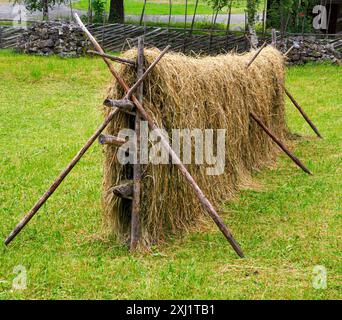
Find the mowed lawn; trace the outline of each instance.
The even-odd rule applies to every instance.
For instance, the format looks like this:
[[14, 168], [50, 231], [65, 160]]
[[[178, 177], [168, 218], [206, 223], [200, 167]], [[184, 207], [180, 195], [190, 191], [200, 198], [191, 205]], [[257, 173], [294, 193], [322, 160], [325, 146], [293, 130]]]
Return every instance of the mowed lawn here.
[[[0, 299], [183, 299], [342, 299], [342, 221], [341, 200], [342, 68], [329, 65], [309, 65], [287, 69], [287, 86], [312, 118], [324, 136], [323, 140], [317, 140], [297, 111], [287, 101], [287, 121], [292, 131], [306, 137], [297, 141], [295, 152], [315, 174], [311, 177], [303, 173], [284, 155], [280, 156], [277, 166], [254, 175], [261, 187], [256, 190], [247, 190], [240, 193], [235, 201], [225, 205], [224, 219], [245, 251], [246, 259], [238, 258], [220, 232], [213, 226], [211, 230], [184, 235], [153, 248], [151, 253], [132, 255], [103, 232], [101, 207], [102, 149], [96, 142], [55, 193], [8, 248], [0, 244]], [[0, 238], [4, 239], [22, 216], [27, 212], [101, 122], [102, 116], [100, 109], [110, 77], [105, 65], [100, 60], [88, 58], [68, 59], [36, 57], [14, 54], [8, 51], [0, 51]], [[323, 265], [327, 272], [327, 289], [313, 289], [313, 267]], [[23, 290], [12, 290], [12, 281], [17, 275], [14, 268], [20, 264], [26, 268], [27, 288]]]
[[[168, 15], [170, 10], [169, 4], [169, 0], [147, 0], [145, 12], [146, 15]], [[144, 0], [125, 0], [124, 3], [125, 14], [132, 15], [140, 15], [142, 11]], [[171, 11], [173, 15], [185, 15], [185, 0], [173, 0], [172, 2]], [[212, 14], [213, 10], [210, 4], [205, 0], [199, 0], [196, 13], [199, 14]], [[246, 6], [246, 0], [241, 0], [234, 3], [232, 7], [232, 13], [244, 13]], [[74, 4], [73, 3], [73, 7], [79, 9], [88, 10], [88, 0], [80, 0]], [[188, 15], [193, 15], [195, 8], [196, 0], [188, 0]], [[104, 0], [105, 5], [107, 12], [109, 11], [110, 1], [108, 0]], [[220, 13], [228, 13], [228, 7], [224, 7]]]

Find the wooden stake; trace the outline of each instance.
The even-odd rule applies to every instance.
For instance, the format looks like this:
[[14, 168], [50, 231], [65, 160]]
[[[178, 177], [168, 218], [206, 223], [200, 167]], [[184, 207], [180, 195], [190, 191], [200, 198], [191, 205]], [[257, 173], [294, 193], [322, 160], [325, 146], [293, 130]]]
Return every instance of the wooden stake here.
[[113, 61], [120, 63], [131, 65], [135, 67], [136, 65], [136, 63], [134, 61], [114, 56], [104, 53], [100, 53], [96, 51], [90, 50], [86, 51], [91, 54], [97, 55], [103, 58], [107, 58]]
[[125, 98], [123, 99], [117, 100], [109, 99], [105, 99], [103, 103], [105, 106], [113, 108], [117, 108], [126, 113], [135, 115], [134, 109], [135, 111], [135, 105], [129, 100]]
[[14, 239], [16, 235], [20, 232], [36, 213], [40, 208], [54, 192], [80, 159], [85, 153], [97, 138], [118, 112], [118, 109], [114, 109], [106, 118], [102, 125], [101, 125], [89, 139], [72, 160], [62, 172], [61, 172], [48, 189], [31, 209], [16, 226], [10, 234], [6, 239], [4, 243], [7, 245]]
[[311, 175], [312, 174], [309, 169], [307, 169], [301, 161], [291, 153], [285, 145], [274, 135], [258, 117], [252, 112], [250, 112], [250, 114], [253, 120], [266, 132], [279, 147], [291, 158], [294, 163], [298, 166], [305, 172]]
[[133, 181], [126, 181], [118, 185], [113, 187], [111, 190], [116, 196], [127, 199], [132, 200], [134, 191], [133, 190]]
[[284, 57], [287, 57], [289, 53], [293, 50], [295, 46], [293, 44], [286, 52], [284, 55]]
[[107, 145], [111, 145], [120, 146], [124, 144], [126, 142], [125, 139], [120, 138], [115, 136], [103, 134], [100, 134], [98, 138], [99, 143], [102, 145], [106, 144]]
[[277, 45], [277, 39], [276, 30], [274, 29], [272, 29], [272, 46], [276, 47]]
[[[136, 158], [137, 162], [133, 166], [133, 198], [132, 205], [131, 228], [130, 251], [134, 251], [136, 248], [139, 241], [140, 233], [140, 208], [141, 186], [141, 177], [140, 154], [140, 122], [141, 120], [139, 112], [137, 112], [135, 118], [136, 147]], [[144, 38], [139, 36], [138, 41], [138, 47], [137, 70], [137, 75], [138, 81], [142, 78], [144, 71]], [[143, 101], [143, 81], [137, 89], [137, 98], [142, 105]]]
[[265, 41], [263, 44], [254, 55], [251, 60], [250, 60], [246, 66], [246, 69], [249, 68], [249, 67], [255, 60], [261, 52], [267, 45], [267, 44]]
[[[171, 158], [178, 168], [186, 180], [190, 185], [204, 208], [208, 213], [214, 221], [220, 230], [224, 235], [233, 248], [240, 257], [244, 257], [243, 253], [239, 245], [234, 238], [230, 231], [216, 211], [210, 202], [199, 187], [186, 168], [181, 162], [178, 156], [170, 146], [168, 142], [165, 138], [161, 132], [160, 135], [160, 141], [165, 149], [167, 150], [171, 157]], [[150, 130], [159, 130], [152, 119], [147, 113], [137, 98], [133, 94], [131, 98], [141, 115], [148, 123]], [[77, 22], [81, 28], [85, 33], [98, 51], [102, 53], [103, 51], [102, 49], [95, 39], [90, 33], [79, 18], [77, 13], [73, 13]], [[129, 91], [129, 87], [125, 82], [115, 70], [114, 68], [110, 69], [110, 70], [119, 83], [127, 93]], [[105, 59], [104, 57], [105, 62], [107, 63]]]
[[256, 48], [252, 42], [250, 38], [246, 33], [245, 36], [245, 37], [249, 44], [251, 49], [256, 49]]
[[287, 95], [293, 104], [299, 111], [303, 117], [313, 130], [319, 138], [323, 138], [316, 127], [308, 116], [298, 103], [286, 88], [284, 88], [285, 90], [286, 95]]

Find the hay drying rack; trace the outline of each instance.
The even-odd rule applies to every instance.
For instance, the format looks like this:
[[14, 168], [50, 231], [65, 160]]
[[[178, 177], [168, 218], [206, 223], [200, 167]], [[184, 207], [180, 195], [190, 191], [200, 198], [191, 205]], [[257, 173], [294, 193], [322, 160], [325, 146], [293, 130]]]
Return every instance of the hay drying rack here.
[[[82, 22], [76, 12], [74, 16], [77, 23], [89, 39], [96, 50], [91, 52], [102, 57], [108, 67], [110, 72], [125, 91], [125, 96], [120, 100], [105, 99], [104, 105], [112, 109], [103, 122], [62, 172], [58, 176], [52, 184], [31, 209], [16, 226], [6, 239], [4, 244], [8, 245], [25, 226], [54, 192], [80, 159], [94, 142], [99, 139], [100, 144], [106, 144], [120, 146], [126, 141], [118, 137], [101, 133], [114, 118], [118, 112], [124, 112], [134, 116], [134, 128], [137, 138], [136, 156], [138, 160], [133, 166], [133, 180], [128, 184], [115, 186], [112, 191], [118, 196], [132, 200], [130, 250], [134, 252], [139, 242], [140, 234], [139, 226], [141, 183], [141, 168], [139, 163], [140, 139], [140, 124], [141, 120], [146, 120], [150, 130], [160, 130], [152, 119], [146, 112], [142, 104], [143, 100], [143, 81], [169, 49], [168, 45], [148, 68], [144, 71], [144, 40], [142, 36], [138, 40], [138, 52], [137, 61], [134, 61], [112, 56], [105, 53], [101, 47]], [[240, 257], [244, 257], [242, 250], [230, 231], [200, 188], [162, 134], [160, 134], [160, 141], [184, 177], [195, 193], [206, 212], [209, 214], [235, 251]], [[310, 170], [306, 168], [304, 164], [280, 141], [254, 113], [250, 111], [250, 116], [271, 139], [307, 174], [311, 174]], [[110, 60], [131, 65], [135, 67], [137, 71], [137, 81], [130, 89], [114, 68]], [[316, 127], [286, 88], [283, 89], [295, 106], [320, 139], [322, 138]], [[255, 53], [246, 66], [246, 70], [250, 66], [266, 46], [265, 42]], [[275, 36], [271, 44], [275, 45]]]

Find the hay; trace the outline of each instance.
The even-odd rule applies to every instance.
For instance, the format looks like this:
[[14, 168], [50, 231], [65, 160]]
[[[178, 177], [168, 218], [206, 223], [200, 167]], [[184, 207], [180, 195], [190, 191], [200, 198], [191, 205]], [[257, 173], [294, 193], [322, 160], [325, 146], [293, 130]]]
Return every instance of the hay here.
[[[144, 107], [159, 126], [165, 129], [170, 135], [173, 128], [226, 129], [226, 157], [224, 174], [213, 176], [206, 175], [206, 166], [188, 165], [189, 171], [212, 203], [219, 209], [223, 202], [232, 198], [242, 185], [250, 182], [251, 172], [260, 169], [274, 160], [278, 150], [274, 144], [249, 117], [249, 110], [254, 111], [277, 136], [284, 140], [286, 133], [283, 92], [284, 78], [284, 62], [281, 53], [270, 47], [266, 47], [247, 71], [245, 67], [254, 52], [243, 55], [229, 54], [212, 57], [192, 58], [173, 53], [167, 54], [160, 61], [144, 83]], [[200, 227], [207, 218], [194, 193], [174, 165], [149, 165], [143, 167], [141, 207], [141, 217], [142, 237], [146, 245], [162, 240], [169, 234]], [[110, 228], [120, 241], [127, 241], [130, 233], [130, 202], [114, 196], [110, 189], [121, 181], [131, 177], [131, 168], [119, 164], [115, 156], [117, 149], [107, 145], [105, 152], [104, 175], [104, 205], [106, 221], [110, 223]], [[107, 128], [107, 134], [116, 135], [120, 129], [132, 127], [132, 121], [129, 116], [120, 112], [118, 116]], [[136, 73], [133, 67], [121, 66], [119, 73], [130, 86], [136, 81]], [[118, 99], [123, 98], [123, 91], [115, 81], [110, 87], [108, 97]], [[159, 49], [145, 49], [146, 67], [159, 55]], [[136, 59], [137, 51], [133, 48], [124, 54], [125, 58]]]

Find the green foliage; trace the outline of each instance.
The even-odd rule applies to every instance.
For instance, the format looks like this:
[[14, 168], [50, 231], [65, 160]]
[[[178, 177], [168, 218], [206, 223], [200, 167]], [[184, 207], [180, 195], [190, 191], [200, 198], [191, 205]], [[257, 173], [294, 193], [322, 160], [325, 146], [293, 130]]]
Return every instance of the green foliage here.
[[254, 28], [256, 15], [257, 14], [260, 3], [261, 0], [247, 0], [247, 9], [246, 7], [247, 13], [249, 27], [250, 26]]
[[219, 11], [221, 10], [229, 4], [230, 0], [207, 0], [208, 4], [213, 8], [213, 11]]
[[95, 23], [99, 23], [103, 22], [104, 17], [105, 13], [105, 7], [106, 1], [104, 0], [92, 0], [92, 8], [94, 12], [93, 21]]
[[305, 0], [301, 1], [293, 0], [275, 0], [271, 2], [270, 8], [268, 12], [268, 18], [267, 23], [269, 27], [275, 28], [283, 32], [292, 32], [296, 33], [305, 32], [309, 32], [313, 31], [312, 22], [312, 14], [311, 16], [312, 8], [317, 4], [317, 0]]
[[[12, 1], [15, 3], [19, 3], [24, 4], [27, 10], [31, 12], [36, 11], [36, 10], [42, 12], [44, 7], [44, 1], [40, 0], [16, 0]], [[69, 0], [47, 0], [48, 6], [50, 8], [51, 8], [56, 5], [59, 5], [65, 3], [69, 3]]]
[[[148, 0], [146, 7], [146, 15], [169, 15], [169, 6], [168, 1], [164, 0], [160, 2], [156, 0], [154, 1]], [[140, 0], [125, 0], [125, 15], [140, 15], [141, 13], [144, 1]], [[172, 0], [172, 14], [177, 15], [183, 15], [185, 12], [185, 0]], [[208, 4], [207, 0], [200, 0], [198, 4], [197, 10], [197, 14], [213, 14], [213, 8]], [[244, 13], [246, 5], [246, 0], [233, 0], [232, 13]], [[73, 3], [73, 7], [76, 9], [88, 10], [88, 0], [80, 0], [77, 2]], [[189, 0], [188, 5], [188, 14], [191, 15], [194, 13], [195, 4], [195, 0]], [[225, 6], [220, 13], [227, 13], [229, 7]], [[106, 10], [108, 13], [109, 9], [110, 1], [106, 0]]]

